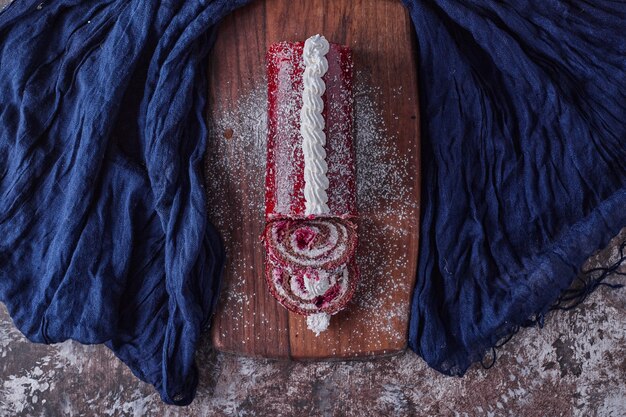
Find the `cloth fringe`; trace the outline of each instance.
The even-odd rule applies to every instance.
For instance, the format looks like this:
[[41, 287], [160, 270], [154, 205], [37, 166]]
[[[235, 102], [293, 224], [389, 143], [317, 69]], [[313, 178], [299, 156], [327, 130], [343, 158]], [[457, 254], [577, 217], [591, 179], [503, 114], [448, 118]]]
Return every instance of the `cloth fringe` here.
[[[619, 246], [618, 259], [607, 267], [599, 267], [583, 270], [573, 283], [572, 287], [564, 291], [554, 304], [550, 307], [549, 311], [557, 311], [555, 310], [568, 311], [574, 309], [584, 302], [588, 297], [592, 293], [598, 288], [602, 286], [614, 289], [623, 288], [625, 284], [604, 282], [607, 278], [619, 276], [626, 277], [626, 271], [622, 271], [621, 267], [626, 265], [626, 239], [624, 239]], [[479, 363], [485, 369], [489, 369], [494, 366], [497, 360], [497, 351], [502, 347], [516, 335], [521, 327], [529, 327], [538, 326], [543, 329], [544, 324], [545, 314], [539, 313], [535, 317], [531, 318], [521, 326], [515, 326], [509, 334], [489, 349]]]

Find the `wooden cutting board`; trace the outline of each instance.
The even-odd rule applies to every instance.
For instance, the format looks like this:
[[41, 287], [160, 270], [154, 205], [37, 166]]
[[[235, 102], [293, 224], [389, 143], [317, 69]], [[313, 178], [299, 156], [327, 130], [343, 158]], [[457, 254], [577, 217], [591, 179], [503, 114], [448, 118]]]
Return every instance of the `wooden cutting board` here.
[[[410, 301], [415, 279], [418, 233], [420, 182], [418, 92], [414, 35], [409, 16], [400, 2], [391, 0], [337, 1], [308, 1], [270, 0], [255, 2], [229, 16], [220, 26], [210, 58], [209, 79], [210, 94], [208, 111], [210, 135], [206, 158], [206, 181], [209, 217], [223, 237], [228, 257], [220, 300], [212, 326], [212, 340], [218, 350], [257, 357], [303, 359], [360, 358], [398, 353], [406, 348]], [[354, 299], [345, 310], [332, 317], [330, 328], [318, 337], [307, 329], [305, 318], [287, 311], [271, 297], [264, 279], [264, 249], [259, 239], [264, 225], [264, 183], [267, 124], [265, 54], [270, 44], [280, 41], [301, 41], [318, 32], [330, 41], [347, 45], [353, 49], [355, 77], [355, 127], [360, 238], [357, 259], [362, 274]]]

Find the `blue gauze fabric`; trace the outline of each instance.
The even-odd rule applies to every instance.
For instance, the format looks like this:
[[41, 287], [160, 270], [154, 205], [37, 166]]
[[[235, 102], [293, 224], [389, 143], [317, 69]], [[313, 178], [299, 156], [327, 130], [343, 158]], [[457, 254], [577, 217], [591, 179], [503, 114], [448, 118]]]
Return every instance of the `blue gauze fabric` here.
[[[154, 385], [165, 402], [182, 405], [192, 401], [198, 379], [193, 357], [200, 334], [215, 307], [224, 255], [218, 235], [206, 218], [201, 159], [208, 140], [205, 121], [207, 56], [215, 24], [244, 1], [49, 0], [16, 0], [0, 14], [0, 296], [18, 328], [33, 342], [53, 343], [72, 338], [83, 343], [106, 343], [141, 379]], [[626, 225], [626, 70], [625, 3], [605, 0], [587, 1], [500, 2], [483, 0], [405, 1], [417, 32], [422, 130], [423, 189], [419, 263], [409, 331], [409, 346], [440, 372], [459, 375], [513, 329], [548, 310], [573, 281], [584, 260]]]

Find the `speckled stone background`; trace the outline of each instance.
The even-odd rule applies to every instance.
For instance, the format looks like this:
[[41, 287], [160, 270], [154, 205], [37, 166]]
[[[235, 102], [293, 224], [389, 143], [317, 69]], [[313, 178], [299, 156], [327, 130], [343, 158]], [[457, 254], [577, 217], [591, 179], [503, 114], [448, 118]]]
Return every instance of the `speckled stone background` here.
[[[198, 394], [191, 406], [183, 408], [164, 405], [150, 386], [141, 382], [103, 346], [84, 346], [71, 342], [48, 346], [29, 343], [14, 327], [4, 308], [0, 309], [0, 416], [274, 416], [533, 416], [621, 417], [626, 415], [626, 289], [612, 290], [601, 287], [574, 311], [550, 313], [543, 329], [533, 328], [523, 329], [499, 351], [497, 363], [489, 371], [476, 364], [463, 378], [444, 376], [428, 368], [422, 360], [411, 351], [394, 357], [364, 362], [304, 363], [257, 360], [212, 352], [206, 337], [197, 356], [201, 372]], [[590, 259], [588, 266], [609, 265], [617, 259], [619, 242], [626, 238], [625, 229], [604, 251]]]
[[[197, 397], [191, 406], [183, 408], [164, 405], [151, 386], [141, 382], [103, 346], [84, 346], [71, 342], [48, 346], [29, 343], [13, 325], [4, 307], [0, 304], [0, 416], [314, 416], [543, 416], [626, 417], [626, 289], [614, 290], [601, 287], [575, 310], [549, 314], [544, 329], [534, 328], [523, 329], [498, 351], [498, 361], [489, 371], [476, 364], [463, 378], [443, 376], [428, 368], [422, 360], [411, 351], [389, 358], [363, 362], [304, 363], [257, 360], [216, 353], [211, 349], [207, 336], [202, 342], [197, 358], [201, 374]], [[609, 265], [618, 258], [618, 244], [626, 238], [625, 228], [606, 249], [588, 261], [587, 267]], [[0, 7], [9, 1], [0, 0]]]
[[[297, 363], [249, 359], [213, 352], [205, 336], [197, 356], [201, 374], [197, 397], [191, 406], [183, 408], [164, 405], [150, 386], [141, 382], [103, 346], [84, 346], [71, 342], [48, 346], [29, 343], [13, 325], [4, 308], [0, 308], [0, 415], [7, 416], [367, 416], [543, 416], [620, 417], [626, 414], [626, 289], [612, 290], [601, 287], [574, 311], [550, 313], [544, 329], [534, 328], [523, 329], [499, 351], [497, 363], [489, 371], [476, 364], [463, 378], [444, 376], [428, 368], [420, 358], [410, 351], [394, 357], [364, 362]], [[618, 244], [626, 238], [625, 228], [607, 248], [589, 260], [587, 267], [610, 265], [618, 258]]]

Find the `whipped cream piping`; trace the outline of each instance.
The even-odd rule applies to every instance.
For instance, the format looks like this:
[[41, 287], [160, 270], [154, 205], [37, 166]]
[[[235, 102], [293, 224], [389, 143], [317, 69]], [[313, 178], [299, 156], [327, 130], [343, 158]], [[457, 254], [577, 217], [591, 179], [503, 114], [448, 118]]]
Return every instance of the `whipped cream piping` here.
[[329, 325], [330, 319], [330, 315], [326, 313], [322, 312], [323, 313], [318, 313], [307, 316], [307, 328], [315, 333], [316, 336], [319, 336], [319, 334], [327, 329]]
[[326, 88], [325, 84], [322, 78], [328, 70], [328, 62], [325, 56], [328, 52], [330, 46], [327, 40], [321, 35], [315, 35], [306, 40], [303, 52], [303, 59], [305, 66], [303, 77], [303, 103], [300, 116], [300, 130], [303, 140], [302, 144], [304, 159], [304, 178], [305, 214], [324, 214], [329, 212], [327, 191], [329, 183], [327, 176], [328, 167], [326, 161], [326, 153], [325, 149], [326, 137], [324, 132], [325, 122], [322, 113], [324, 106], [322, 98]]

